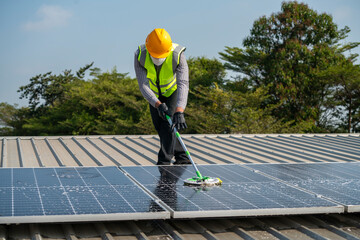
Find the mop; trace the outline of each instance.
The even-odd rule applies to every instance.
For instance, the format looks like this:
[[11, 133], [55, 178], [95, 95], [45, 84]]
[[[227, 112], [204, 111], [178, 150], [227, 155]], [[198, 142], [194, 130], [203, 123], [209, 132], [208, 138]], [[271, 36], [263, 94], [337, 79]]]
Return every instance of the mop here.
[[[175, 126], [174, 128], [174, 132], [181, 145], [190, 161], [195, 170], [197, 176], [192, 178], [189, 178], [184, 181], [184, 185], [189, 186], [201, 187], [212, 186], [217, 186], [222, 184], [222, 181], [218, 178], [203, 176], [202, 175], [198, 169], [184, 143], [179, 133], [176, 128]], [[171, 127], [172, 125], [172, 121], [170, 117], [171, 116], [166, 115], [166, 117], [170, 125]]]

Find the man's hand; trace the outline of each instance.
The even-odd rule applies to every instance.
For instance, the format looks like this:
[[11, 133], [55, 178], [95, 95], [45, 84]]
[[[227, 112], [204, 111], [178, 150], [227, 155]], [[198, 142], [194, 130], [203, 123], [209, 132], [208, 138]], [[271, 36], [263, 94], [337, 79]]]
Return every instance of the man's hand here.
[[174, 127], [176, 127], [178, 131], [183, 130], [181, 129], [186, 129], [187, 127], [187, 125], [185, 121], [184, 113], [182, 112], [176, 112], [173, 117], [172, 122], [173, 120], [173, 123], [171, 127], [171, 131], [173, 131]]
[[165, 103], [161, 103], [157, 108], [159, 115], [163, 120], [166, 120], [166, 115], [170, 116], [171, 118], [171, 115], [166, 104]]

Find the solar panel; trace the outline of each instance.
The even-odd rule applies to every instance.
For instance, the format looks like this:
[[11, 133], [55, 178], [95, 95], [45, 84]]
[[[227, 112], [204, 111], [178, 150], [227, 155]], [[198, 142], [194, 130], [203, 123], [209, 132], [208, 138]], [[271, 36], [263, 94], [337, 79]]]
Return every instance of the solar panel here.
[[58, 222], [91, 221], [112, 220], [160, 219], [169, 218], [170, 214], [132, 181], [127, 177], [116, 167], [67, 167], [65, 168], [6, 168], [0, 169], [0, 223]]
[[169, 207], [173, 218], [208, 217], [249, 216], [318, 213], [336, 213], [343, 212], [343, 207], [309, 193], [264, 176], [239, 165], [199, 165], [199, 169], [203, 175], [215, 177], [219, 177], [223, 182], [222, 186], [203, 189], [183, 186], [183, 181], [188, 178], [194, 177], [194, 171], [192, 166], [152, 166], [120, 167], [125, 171], [131, 175], [137, 181], [151, 194], [158, 198]]
[[313, 164], [278, 164], [248, 165], [250, 168], [255, 169], [269, 175], [274, 177], [294, 186], [313, 192], [313, 193], [336, 202], [345, 206], [347, 212], [360, 212], [360, 163], [319, 163]]
[[63, 222], [117, 220], [163, 219], [168, 218], [191, 218], [299, 214], [333, 213], [350, 212], [360, 211], [360, 163], [313, 163], [311, 164], [296, 164], [198, 165], [199, 169], [204, 176], [218, 177], [223, 180], [223, 185], [209, 188], [195, 188], [182, 185], [184, 180], [195, 176], [192, 166], [151, 166], [119, 167], [73, 167], [51, 168], [0, 168], [0, 223]]

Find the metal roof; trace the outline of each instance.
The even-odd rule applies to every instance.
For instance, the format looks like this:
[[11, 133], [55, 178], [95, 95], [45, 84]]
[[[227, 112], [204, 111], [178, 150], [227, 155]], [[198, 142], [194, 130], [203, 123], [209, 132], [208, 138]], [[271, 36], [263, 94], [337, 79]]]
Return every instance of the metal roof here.
[[[360, 138], [358, 134], [328, 135], [297, 135], [184, 135], [183, 138], [196, 163], [200, 164], [253, 163], [278, 163], [319, 162], [348, 162], [360, 160]], [[156, 164], [159, 145], [159, 137], [153, 135], [139, 136], [72, 136], [50, 137], [0, 137], [0, 143], [1, 167], [37, 167], [86, 166], [119, 166], [152, 165]]]
[[[360, 214], [335, 214], [321, 215], [283, 216], [248, 218], [209, 219], [201, 220], [170, 220], [107, 222], [63, 224], [36, 224], [0, 225], [0, 239], [40, 239], [44, 238], [57, 239], [162, 239], [243, 239], [325, 239], [360, 239]], [[182, 136], [195, 161], [199, 164], [256, 163], [344, 162], [360, 161], [360, 134], [354, 134], [269, 134], [267, 135], [186, 135]], [[0, 137], [0, 167], [51, 167], [74, 166], [121, 166], [152, 165], [156, 164], [159, 138], [153, 135], [141, 135], [137, 136], [97, 136], [21, 137]]]

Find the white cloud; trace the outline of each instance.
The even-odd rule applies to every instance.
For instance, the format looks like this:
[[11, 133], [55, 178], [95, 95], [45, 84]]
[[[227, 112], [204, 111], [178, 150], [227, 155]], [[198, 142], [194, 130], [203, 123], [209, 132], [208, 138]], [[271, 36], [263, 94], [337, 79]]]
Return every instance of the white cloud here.
[[36, 15], [39, 19], [34, 21], [30, 21], [26, 22], [23, 26], [24, 29], [28, 31], [37, 31], [48, 30], [57, 27], [66, 25], [68, 21], [71, 17], [72, 15], [70, 11], [66, 10], [59, 6], [45, 5], [44, 5], [37, 11]]

